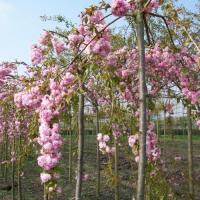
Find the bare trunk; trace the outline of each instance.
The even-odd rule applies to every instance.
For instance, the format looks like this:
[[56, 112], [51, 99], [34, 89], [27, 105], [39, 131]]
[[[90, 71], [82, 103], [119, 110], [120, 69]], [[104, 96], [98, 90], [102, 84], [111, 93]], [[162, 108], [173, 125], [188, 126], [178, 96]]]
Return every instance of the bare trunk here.
[[[6, 133], [5, 138], [6, 141], [5, 142], [5, 161], [9, 160], [8, 159], [8, 136]], [[6, 162], [4, 170], [4, 178], [6, 185], [8, 182], [8, 167]]]
[[[1, 159], [0, 157], [0, 163], [2, 163], [4, 160], [4, 158], [5, 154], [4, 156], [5, 149], [4, 148], [5, 146], [3, 141], [1, 144], [1, 150], [0, 155]], [[0, 165], [1, 169], [1, 175], [3, 179], [4, 176], [4, 167], [2, 164]]]
[[46, 184], [44, 184], [44, 196], [43, 194], [44, 199], [43, 197], [44, 200], [48, 200], [48, 194], [46, 190]]
[[166, 144], [166, 113], [164, 110], [164, 122], [163, 120], [164, 126], [164, 139], [163, 152], [163, 156], [165, 154]]
[[76, 189], [75, 200], [81, 200], [82, 183], [83, 169], [83, 157], [84, 151], [83, 153], [84, 147], [84, 96], [83, 94], [79, 94], [79, 127], [79, 132], [78, 149], [78, 155], [77, 172], [77, 176]]
[[159, 142], [159, 116], [157, 112], [157, 115], [156, 126], [157, 138]]
[[15, 149], [15, 136], [13, 139], [12, 150], [12, 154], [14, 154], [12, 158], [12, 200], [15, 200], [15, 155], [16, 157], [15, 152], [16, 154]]
[[22, 200], [22, 196], [21, 181], [21, 146], [22, 138], [20, 134], [19, 138], [18, 149], [18, 174], [17, 172], [18, 180], [18, 200]]
[[69, 183], [73, 182], [72, 181], [72, 119], [71, 112], [69, 118], [70, 116], [70, 120], [69, 124], [70, 122], [69, 127], [69, 172], [68, 170], [69, 176]]
[[[99, 145], [97, 141], [96, 151], [97, 149], [97, 155], [96, 166], [97, 164], [96, 169], [97, 176], [96, 191], [96, 195], [99, 199], [100, 193], [100, 158]], [[98, 104], [96, 107], [96, 136], [99, 132], [99, 117]]]
[[[185, 125], [185, 121], [183, 120], [182, 124], [181, 124], [183, 128], [182, 129], [182, 134], [184, 137], [185, 133], [185, 127], [186, 129]], [[184, 117], [184, 114], [183, 115]]]
[[188, 164], [189, 180], [189, 196], [190, 200], [193, 200], [194, 198], [194, 193], [193, 176], [193, 154], [192, 137], [192, 126], [191, 113], [191, 109], [189, 106], [187, 109], [188, 126]]
[[146, 91], [145, 70], [145, 55], [144, 34], [144, 26], [142, 14], [142, 4], [141, 2], [137, 4], [139, 4], [140, 10], [137, 14], [137, 39], [138, 43], [139, 59], [139, 94], [140, 106], [139, 104], [140, 111], [140, 115], [139, 120], [140, 118], [139, 126], [140, 138], [139, 145], [140, 143], [139, 152], [139, 160], [138, 173], [137, 194], [137, 200], [144, 200], [145, 198], [145, 175], [146, 155], [146, 131], [147, 127], [146, 122]]
[[117, 138], [115, 138], [115, 200], [119, 200], [119, 178], [118, 163], [118, 149]]

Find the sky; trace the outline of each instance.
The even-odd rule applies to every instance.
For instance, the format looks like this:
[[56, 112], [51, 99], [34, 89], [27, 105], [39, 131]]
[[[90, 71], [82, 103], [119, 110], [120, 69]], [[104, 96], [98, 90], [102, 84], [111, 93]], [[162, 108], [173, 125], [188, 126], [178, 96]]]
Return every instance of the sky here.
[[[49, 16], [58, 15], [62, 15], [74, 23], [79, 23], [78, 15], [84, 8], [92, 4], [99, 2], [99, 0], [0, 0], [0, 58], [0, 62], [5, 61], [12, 61], [16, 59], [20, 61], [24, 61], [30, 64], [30, 48], [32, 44], [36, 43], [41, 34], [44, 29], [53, 29], [56, 25], [56, 23], [50, 22], [45, 22], [41, 21], [40, 16], [46, 15]], [[192, 10], [195, 8], [195, 4], [198, 0], [179, 0], [180, 3], [184, 5], [188, 8]]]

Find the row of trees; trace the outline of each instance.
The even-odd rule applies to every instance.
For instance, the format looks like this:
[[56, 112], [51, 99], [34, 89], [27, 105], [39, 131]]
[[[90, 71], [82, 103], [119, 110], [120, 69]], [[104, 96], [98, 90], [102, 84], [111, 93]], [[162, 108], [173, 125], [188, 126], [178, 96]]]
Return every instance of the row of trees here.
[[[154, 126], [152, 122], [152, 115], [156, 113], [156, 103], [160, 97], [172, 97], [182, 102], [188, 112], [188, 132], [190, 192], [190, 199], [194, 197], [193, 186], [192, 163], [191, 110], [196, 111], [194, 117], [200, 127], [199, 116], [199, 99], [200, 95], [199, 84], [199, 48], [193, 36], [197, 35], [197, 15], [189, 13], [180, 8], [176, 9], [171, 1], [162, 2], [157, 0], [139, 1], [113, 0], [112, 4], [102, 1], [97, 5], [89, 7], [82, 12], [80, 17], [81, 23], [76, 27], [69, 25], [64, 18], [59, 17], [58, 20], [66, 22], [66, 30], [46, 31], [31, 49], [31, 65], [21, 62], [3, 62], [0, 67], [0, 107], [0, 137], [2, 144], [4, 172], [6, 178], [7, 163], [12, 163], [12, 173], [14, 181], [15, 165], [18, 164], [18, 183], [19, 199], [21, 199], [20, 168], [21, 162], [28, 153], [29, 146], [34, 146], [35, 150], [40, 149], [37, 161], [42, 170], [40, 175], [41, 181], [44, 185], [44, 200], [51, 199], [57, 192], [61, 192], [58, 182], [60, 177], [58, 164], [62, 158], [61, 149], [64, 140], [60, 134], [60, 124], [63, 120], [63, 115], [67, 121], [69, 129], [72, 130], [72, 119], [78, 115], [78, 156], [76, 170], [76, 187], [75, 200], [81, 199], [82, 183], [84, 175], [83, 163], [84, 159], [84, 107], [86, 103], [92, 104], [96, 118], [97, 148], [97, 196], [100, 196], [100, 152], [114, 158], [115, 194], [115, 200], [119, 200], [118, 153], [119, 144], [129, 146], [138, 165], [137, 200], [145, 200], [145, 183], [152, 185], [151, 173], [159, 171], [160, 150], [158, 146]], [[111, 31], [110, 26], [123, 17], [127, 20], [130, 29], [124, 37]], [[99, 112], [104, 114], [106, 128], [104, 133], [99, 133]], [[17, 76], [18, 67], [22, 65], [26, 67], [28, 76]], [[164, 113], [169, 112], [172, 107], [168, 103], [164, 108]], [[8, 143], [11, 147], [11, 161], [8, 160]], [[153, 198], [153, 186], [148, 194]], [[15, 198], [14, 183], [13, 180], [13, 199]], [[122, 142], [123, 137], [127, 138], [126, 142]], [[193, 18], [195, 18], [195, 25], [193, 25]], [[22, 152], [22, 148], [27, 150]]]

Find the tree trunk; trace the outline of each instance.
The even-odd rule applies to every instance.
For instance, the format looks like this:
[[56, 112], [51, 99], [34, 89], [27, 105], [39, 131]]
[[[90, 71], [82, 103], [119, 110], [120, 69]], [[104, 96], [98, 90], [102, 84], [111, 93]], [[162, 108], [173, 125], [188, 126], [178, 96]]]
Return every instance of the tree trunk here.
[[73, 182], [72, 181], [72, 116], [70, 112], [70, 116], [68, 117], [70, 117], [69, 128], [69, 172], [68, 170], [69, 176], [69, 183]]
[[83, 159], [84, 151], [83, 153], [84, 147], [84, 96], [83, 94], [79, 94], [79, 127], [79, 132], [78, 149], [78, 155], [77, 172], [77, 178], [76, 187], [75, 200], [81, 200], [82, 183], [83, 169]]
[[18, 200], [22, 200], [22, 196], [21, 181], [21, 147], [22, 137], [20, 134], [19, 138], [18, 149], [18, 175], [17, 173], [18, 179]]
[[13, 141], [12, 148], [12, 155], [13, 153], [12, 157], [13, 155], [12, 160], [12, 200], [15, 200], [15, 161], [16, 157], [15, 146], [15, 138], [14, 136], [12, 143]]
[[[4, 145], [3, 141], [0, 145], [1, 146], [0, 159], [0, 163], [2, 163], [4, 158]], [[0, 165], [1, 169], [1, 176], [3, 177], [4, 176], [3, 169], [3, 165], [2, 164]]]
[[164, 110], [164, 122], [163, 120], [164, 126], [164, 130], [163, 128], [164, 132], [164, 139], [163, 152], [163, 156], [165, 154], [166, 144], [166, 113]]
[[191, 109], [189, 106], [187, 109], [188, 131], [188, 164], [189, 180], [189, 196], [190, 200], [193, 200], [194, 198], [194, 193], [193, 176], [193, 154], [192, 137], [192, 126], [191, 113]]
[[46, 190], [46, 184], [44, 182], [44, 190], [43, 194], [44, 192], [43, 198], [44, 200], [48, 200], [48, 192]]
[[117, 139], [116, 137], [114, 142], [115, 148], [115, 165], [114, 163], [115, 169], [115, 200], [119, 200], [119, 178], [118, 163], [118, 146], [117, 142], [118, 144]]
[[[96, 151], [97, 149], [97, 155], [96, 166], [97, 164], [96, 169], [97, 176], [96, 189], [96, 195], [98, 199], [100, 195], [100, 159], [99, 144], [97, 140], [97, 144], [96, 149], [97, 147]], [[99, 132], [99, 117], [98, 104], [96, 107], [96, 136]]]
[[142, 4], [141, 0], [138, 4], [139, 6], [139, 10], [137, 14], [137, 39], [138, 43], [139, 59], [139, 98], [140, 102], [139, 109], [140, 107], [140, 112], [139, 121], [140, 119], [139, 126], [140, 137], [139, 146], [139, 160], [138, 173], [137, 194], [137, 200], [144, 200], [145, 198], [145, 175], [146, 155], [146, 132], [147, 128], [146, 121], [146, 90], [145, 69], [145, 55], [144, 34], [144, 26], [142, 14]]
[[160, 138], [159, 137], [159, 116], [157, 112], [157, 114], [156, 127], [157, 136], [158, 142]]
[[[8, 159], [8, 144], [9, 146], [8, 141], [8, 136], [6, 133], [5, 137], [5, 141], [6, 139], [5, 144], [5, 161], [9, 160]], [[4, 178], [6, 185], [8, 182], [8, 166], [6, 162], [4, 170]]]

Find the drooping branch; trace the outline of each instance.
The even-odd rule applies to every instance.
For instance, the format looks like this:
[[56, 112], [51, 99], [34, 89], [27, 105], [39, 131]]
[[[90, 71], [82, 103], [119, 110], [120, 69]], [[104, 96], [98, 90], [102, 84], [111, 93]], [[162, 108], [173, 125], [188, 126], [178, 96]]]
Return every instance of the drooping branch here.
[[29, 65], [25, 62], [23, 61], [17, 61], [17, 59], [14, 63], [13, 61], [12, 64], [22, 65], [27, 66]]
[[52, 34], [57, 35], [68, 40], [68, 37], [65, 35], [61, 33], [59, 33], [55, 31], [49, 31], [44, 29], [44, 31], [48, 32]]
[[173, 37], [170, 30], [167, 22], [164, 16], [154, 13], [148, 12], [149, 15], [156, 17], [161, 18], [164, 22], [168, 31], [172, 45], [175, 47], [176, 46], [173, 40]]
[[146, 32], [147, 38], [149, 45], [150, 46], [151, 45], [151, 41], [150, 36], [148, 24], [146, 19], [146, 15], [147, 14], [143, 13], [143, 18]]
[[99, 35], [100, 34], [104, 32], [108, 27], [120, 19], [122, 18], [120, 17], [119, 17], [115, 19], [106, 25], [102, 30], [98, 32], [99, 33], [95, 35], [85, 46], [74, 58], [61, 73], [60, 75], [65, 72], [67, 68], [75, 62], [86, 49]]
[[144, 10], [148, 7], [152, 0], [148, 0], [144, 6]]
[[186, 33], [194, 45], [198, 51], [198, 53], [200, 53], [200, 49], [194, 40], [191, 35], [185, 27], [183, 27], [183, 29]]

